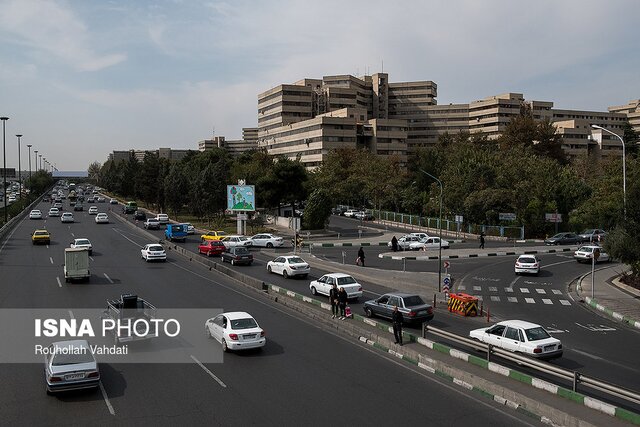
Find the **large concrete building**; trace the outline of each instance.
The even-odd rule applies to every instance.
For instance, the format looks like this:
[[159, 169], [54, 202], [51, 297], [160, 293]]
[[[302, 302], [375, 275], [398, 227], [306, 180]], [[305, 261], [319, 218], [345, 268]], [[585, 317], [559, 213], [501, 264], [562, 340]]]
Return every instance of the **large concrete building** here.
[[137, 161], [142, 162], [147, 153], [155, 154], [159, 156], [159, 158], [165, 158], [174, 161], [182, 160], [191, 150], [183, 149], [160, 148], [155, 150], [115, 150], [108, 155], [108, 160], [117, 162], [122, 161], [127, 161], [132, 157], [136, 159]]
[[258, 142], [258, 128], [242, 128], [243, 135], [243, 139], [239, 140], [228, 140], [223, 136], [216, 136], [211, 139], [207, 139], [198, 141], [198, 151], [206, 151], [211, 150], [214, 148], [222, 148], [228, 151], [233, 156], [238, 156], [247, 151], [259, 149]]

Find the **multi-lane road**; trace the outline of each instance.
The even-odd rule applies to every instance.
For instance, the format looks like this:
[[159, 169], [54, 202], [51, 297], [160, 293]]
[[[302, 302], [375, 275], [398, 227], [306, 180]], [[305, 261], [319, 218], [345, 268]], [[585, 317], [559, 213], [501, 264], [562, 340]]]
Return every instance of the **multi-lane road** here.
[[[75, 212], [76, 223], [63, 225], [58, 218], [21, 221], [9, 238], [0, 245], [0, 308], [103, 308], [106, 300], [127, 292], [134, 292], [160, 307], [183, 308], [221, 308], [225, 310], [246, 310], [255, 316], [267, 333], [267, 346], [260, 352], [226, 355], [221, 364], [101, 364], [102, 387], [94, 392], [74, 392], [53, 396], [46, 395], [41, 364], [0, 364], [0, 412], [4, 425], [110, 424], [114, 423], [167, 425], [184, 424], [203, 425], [258, 424], [262, 425], [321, 424], [359, 425], [370, 422], [377, 424], [407, 422], [446, 425], [457, 423], [519, 425], [531, 423], [526, 416], [460, 390], [379, 354], [351, 339], [319, 328], [296, 312], [274, 305], [260, 294], [238, 286], [233, 281], [170, 253], [167, 263], [145, 263], [140, 257], [140, 247], [149, 241], [148, 237], [112, 218], [111, 224], [98, 225], [86, 212]], [[92, 276], [88, 283], [66, 284], [63, 278], [63, 251], [74, 237], [89, 237], [94, 247], [90, 263]], [[46, 246], [33, 246], [30, 240], [31, 231], [42, 226], [51, 231], [52, 243]], [[265, 271], [259, 262], [247, 270]], [[455, 413], [444, 409], [456, 401]], [[46, 213], [48, 206], [42, 203], [37, 207]]]

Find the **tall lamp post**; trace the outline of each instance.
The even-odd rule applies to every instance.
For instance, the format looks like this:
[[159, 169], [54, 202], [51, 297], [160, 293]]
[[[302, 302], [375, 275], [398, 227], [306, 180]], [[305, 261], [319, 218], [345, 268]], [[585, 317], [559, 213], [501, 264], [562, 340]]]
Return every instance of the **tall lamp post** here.
[[622, 159], [623, 163], [623, 208], [624, 216], [626, 219], [626, 169], [625, 148], [625, 144], [623, 138], [617, 134], [605, 128], [598, 125], [592, 124], [591, 127], [597, 129], [599, 129], [614, 136], [619, 139], [622, 145], [623, 155]]
[[43, 166], [42, 159], [42, 154], [39, 154], [39, 160], [40, 164], [39, 166], [39, 170], [42, 170]]
[[4, 223], [6, 224], [8, 220], [6, 187], [7, 189], [6, 180], [6, 176], [7, 172], [6, 167], [6, 157], [5, 134], [5, 124], [9, 117], [0, 117], [1, 122], [2, 120], [3, 134], [3, 190], [4, 212]]
[[21, 168], [21, 137], [24, 135], [19, 134], [15, 134], [18, 139], [18, 170], [19, 186], [19, 190], [18, 194], [20, 199], [22, 198], [22, 189]]
[[[28, 153], [29, 173], [29, 185], [31, 188], [32, 183], [31, 168], [31, 150], [32, 144], [27, 144], [28, 149]], [[31, 194], [31, 193], [32, 192], [28, 193]]]
[[36, 174], [38, 170], [38, 150], [34, 150], [35, 162], [34, 169], [36, 170]]
[[418, 170], [423, 173], [435, 180], [438, 184], [440, 188], [439, 203], [440, 203], [439, 214], [438, 229], [439, 227], [439, 246], [438, 269], [438, 292], [441, 292], [442, 278], [442, 211], [443, 203], [442, 205], [443, 191], [443, 187], [442, 183], [439, 179], [427, 172], [421, 169]]

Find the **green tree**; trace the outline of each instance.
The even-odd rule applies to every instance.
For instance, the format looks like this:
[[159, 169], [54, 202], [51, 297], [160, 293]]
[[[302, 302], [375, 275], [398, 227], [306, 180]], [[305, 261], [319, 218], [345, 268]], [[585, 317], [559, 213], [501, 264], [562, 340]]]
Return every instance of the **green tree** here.
[[324, 189], [315, 189], [310, 195], [307, 201], [302, 220], [302, 226], [306, 229], [323, 229], [328, 223], [332, 208], [331, 197]]
[[98, 162], [92, 162], [89, 166], [87, 170], [88, 172], [88, 177], [92, 182], [96, 183], [98, 182], [100, 178], [101, 169], [102, 165]]
[[166, 203], [168, 207], [172, 212], [174, 217], [177, 219], [182, 208], [188, 200], [189, 184], [188, 178], [184, 171], [184, 166], [180, 163], [173, 163], [170, 167], [167, 175], [164, 180], [164, 192], [166, 195]]

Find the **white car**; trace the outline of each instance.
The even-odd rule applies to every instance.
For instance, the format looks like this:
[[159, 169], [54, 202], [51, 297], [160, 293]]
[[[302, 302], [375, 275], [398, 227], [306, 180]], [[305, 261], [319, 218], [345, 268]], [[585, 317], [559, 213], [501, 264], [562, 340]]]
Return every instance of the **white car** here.
[[362, 296], [363, 292], [362, 285], [357, 282], [352, 276], [341, 273], [332, 273], [324, 275], [318, 279], [311, 282], [309, 286], [310, 290], [313, 295], [322, 294], [328, 296], [333, 284], [336, 284], [338, 289], [342, 287], [347, 292], [348, 298], [355, 300]]
[[74, 217], [72, 213], [70, 212], [64, 212], [61, 216], [61, 222], [64, 223], [73, 223], [74, 221]]
[[442, 249], [447, 249], [450, 247], [450, 243], [442, 238], [442, 242], [439, 237], [429, 237], [418, 240], [418, 242], [412, 242], [408, 245], [410, 250], [420, 250], [435, 249], [439, 249], [441, 244]]
[[258, 234], [251, 237], [250, 238], [252, 246], [259, 247], [264, 247], [268, 248], [279, 247], [283, 246], [284, 242], [284, 238], [269, 234]]
[[187, 227], [187, 234], [189, 235], [193, 235], [195, 232], [195, 228], [192, 224], [188, 223], [185, 223], [185, 224]]
[[508, 351], [519, 353], [542, 359], [549, 359], [561, 357], [563, 352], [561, 341], [551, 336], [542, 326], [525, 321], [517, 320], [507, 320], [496, 324], [490, 327], [477, 329], [470, 331], [469, 337]]
[[535, 275], [539, 274], [541, 262], [535, 255], [528, 255], [520, 255], [515, 262], [515, 266], [514, 267], [516, 275], [524, 273], [535, 274]]
[[54, 207], [49, 209], [48, 214], [49, 217], [58, 217], [60, 216], [60, 212], [58, 208], [57, 208]]
[[417, 236], [420, 240], [429, 238], [430, 236], [429, 237], [426, 233], [420, 232], [416, 232], [414, 233], [410, 233], [410, 235], [415, 236]]
[[89, 239], [83, 238], [77, 238], [71, 243], [70, 247], [73, 248], [87, 249], [89, 253], [89, 255], [92, 255], [92, 245]]
[[308, 263], [298, 256], [280, 256], [267, 263], [267, 272], [272, 273], [281, 274], [285, 279], [289, 277], [298, 276], [307, 277], [310, 272], [310, 267]]
[[164, 225], [168, 224], [169, 220], [169, 218], [168, 214], [162, 213], [158, 214], [157, 214], [156, 218], [159, 222], [160, 224]]
[[95, 222], [98, 224], [103, 223], [109, 223], [109, 219], [106, 213], [98, 213], [95, 218]]
[[159, 260], [166, 261], [166, 252], [163, 246], [157, 243], [153, 244], [148, 244], [144, 246], [141, 250], [141, 255], [144, 260], [148, 262], [148, 261]]
[[118, 201], [116, 199], [112, 198], [111, 198], [109, 202], [111, 204], [118, 204]]
[[98, 210], [97, 206], [91, 206], [88, 211], [88, 214], [91, 215], [96, 215], [98, 214]]
[[95, 388], [99, 387], [100, 381], [100, 375], [97, 362], [86, 340], [74, 340], [72, 341], [65, 341], [55, 342], [50, 345], [46, 354], [44, 371], [45, 377], [47, 394], [62, 391]]
[[251, 349], [264, 347], [266, 343], [265, 332], [260, 327], [255, 319], [249, 314], [245, 312], [230, 312], [223, 313], [213, 318], [209, 319], [205, 322], [205, 333], [208, 337], [213, 338], [221, 343], [223, 351]]
[[252, 242], [248, 237], [244, 236], [227, 236], [221, 239], [221, 241], [227, 249], [243, 246], [246, 247], [250, 247]]
[[[411, 244], [414, 243], [418, 243], [420, 242], [420, 238], [416, 236], [410, 235], [405, 235], [398, 239], [398, 247], [404, 250], [408, 250]], [[392, 248], [392, 243], [388, 242], [387, 246]]]
[[592, 258], [594, 253], [596, 249], [599, 250], [599, 256], [595, 262], [606, 262], [610, 261], [610, 256], [600, 247], [596, 245], [586, 245], [581, 247], [576, 251], [574, 253], [574, 257], [577, 262], [592, 262]]
[[356, 210], [350, 209], [346, 211], [345, 210], [344, 215], [345, 217], [354, 218], [356, 213], [359, 212]]
[[32, 219], [42, 219], [42, 212], [39, 210], [32, 210], [29, 215], [29, 218]]

